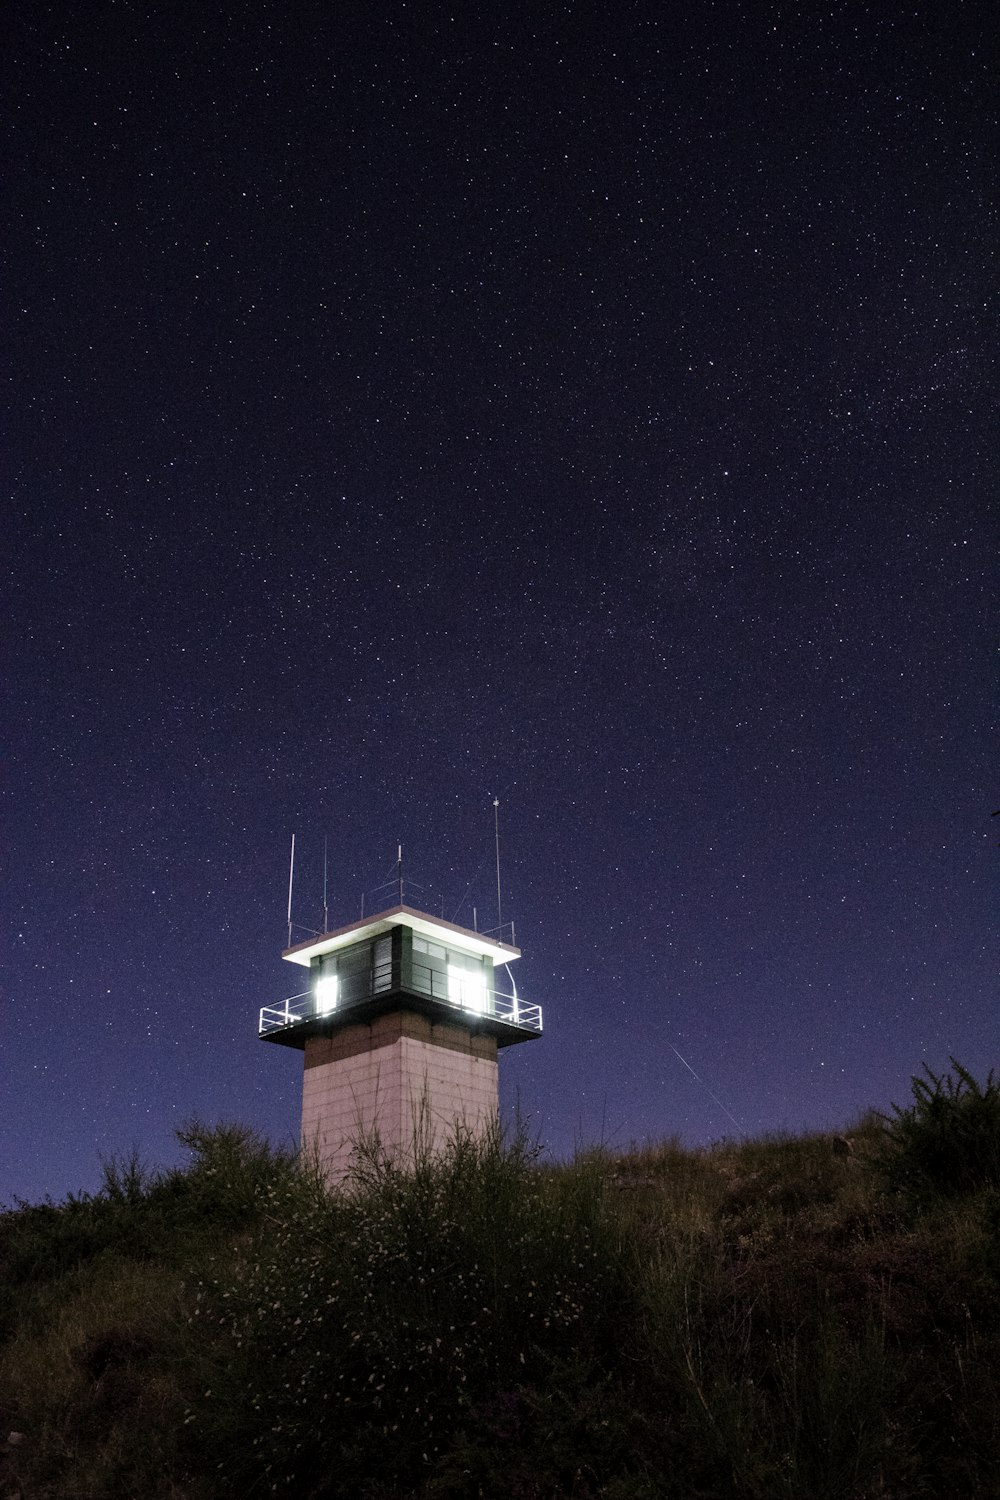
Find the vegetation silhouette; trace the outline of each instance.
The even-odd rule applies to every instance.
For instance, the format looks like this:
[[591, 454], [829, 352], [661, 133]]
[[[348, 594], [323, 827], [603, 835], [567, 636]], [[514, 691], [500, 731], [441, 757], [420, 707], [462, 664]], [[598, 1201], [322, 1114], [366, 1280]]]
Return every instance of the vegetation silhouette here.
[[912, 1104], [863, 1118], [846, 1132], [734, 1142], [689, 1151], [674, 1141], [632, 1150], [582, 1152], [568, 1165], [547, 1164], [522, 1128], [476, 1138], [459, 1129], [437, 1155], [415, 1129], [413, 1156], [404, 1166], [366, 1135], [349, 1182], [331, 1193], [315, 1160], [275, 1148], [240, 1126], [185, 1126], [188, 1166], [156, 1172], [131, 1155], [105, 1163], [101, 1190], [56, 1204], [17, 1204], [0, 1216], [0, 1496], [175, 1500], [265, 1496], [430, 1500], [503, 1495], [515, 1500], [636, 1500], [673, 1495], [701, 1500], [870, 1500], [960, 1493], [975, 1500], [995, 1497], [1000, 1448], [1000, 1192], [996, 1170], [1000, 1111], [993, 1075], [981, 1085], [953, 1059], [951, 1074], [914, 1077]]

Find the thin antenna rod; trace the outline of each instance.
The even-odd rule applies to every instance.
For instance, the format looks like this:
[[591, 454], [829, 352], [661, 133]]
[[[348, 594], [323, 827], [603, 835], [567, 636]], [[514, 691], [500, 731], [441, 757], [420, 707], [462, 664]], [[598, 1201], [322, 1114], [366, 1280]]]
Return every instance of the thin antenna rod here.
[[323, 885], [324, 932], [325, 933], [329, 931], [327, 884], [328, 856], [328, 836], [324, 835]]
[[500, 848], [498, 822], [499, 799], [495, 796], [493, 801], [495, 828], [497, 899], [498, 931], [502, 928], [501, 893], [500, 866]]
[[402, 861], [402, 844], [397, 845], [397, 866], [398, 894], [399, 904], [403, 905], [403, 884]]
[[289, 874], [287, 921], [287, 946], [291, 948], [292, 934], [292, 898], [294, 867], [295, 841], [295, 833], [291, 837], [290, 865]]

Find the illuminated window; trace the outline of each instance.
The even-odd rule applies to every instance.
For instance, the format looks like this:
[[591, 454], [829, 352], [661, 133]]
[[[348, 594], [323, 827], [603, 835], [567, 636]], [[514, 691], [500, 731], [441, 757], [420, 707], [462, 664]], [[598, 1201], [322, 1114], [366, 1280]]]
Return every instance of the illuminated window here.
[[322, 1017], [331, 1014], [336, 1008], [338, 1000], [338, 980], [337, 975], [322, 975], [316, 982], [315, 991], [316, 1013]]
[[482, 967], [466, 968], [450, 963], [448, 967], [448, 996], [451, 1001], [460, 1005], [466, 1010], [479, 1014], [485, 1014], [487, 1010], [487, 990]]

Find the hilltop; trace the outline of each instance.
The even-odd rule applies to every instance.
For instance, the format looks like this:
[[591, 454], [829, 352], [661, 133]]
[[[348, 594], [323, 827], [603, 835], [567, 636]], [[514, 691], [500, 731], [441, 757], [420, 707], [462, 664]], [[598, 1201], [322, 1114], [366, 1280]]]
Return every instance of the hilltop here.
[[192, 1500], [269, 1495], [397, 1500], [463, 1500], [467, 1497], [720, 1500], [908, 1500], [949, 1495], [995, 1500], [1000, 1462], [1000, 1097], [991, 1077], [982, 1089], [957, 1064], [954, 1077], [915, 1079], [913, 1104], [885, 1120], [873, 1114], [842, 1134], [780, 1137], [687, 1151], [675, 1142], [624, 1153], [592, 1152], [565, 1166], [545, 1166], [525, 1137], [455, 1138], [446, 1156], [401, 1174], [370, 1141], [348, 1189], [330, 1195], [312, 1166], [236, 1127], [184, 1130], [190, 1166], [151, 1172], [133, 1158], [107, 1164], [101, 1192], [0, 1214], [0, 1440], [0, 1498]]

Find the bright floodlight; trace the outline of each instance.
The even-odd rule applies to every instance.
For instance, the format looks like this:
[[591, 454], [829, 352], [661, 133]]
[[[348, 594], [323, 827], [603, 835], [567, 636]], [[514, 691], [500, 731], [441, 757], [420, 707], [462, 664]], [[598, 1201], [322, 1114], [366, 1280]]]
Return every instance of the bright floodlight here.
[[330, 976], [322, 976], [316, 981], [315, 988], [316, 1010], [318, 1015], [323, 1016], [331, 1014], [336, 1008], [338, 1000], [338, 979], [336, 975]]
[[478, 1014], [485, 1014], [487, 1010], [487, 990], [484, 977], [481, 972], [470, 971], [454, 965], [448, 965], [448, 991], [449, 999], [461, 1005], [463, 1009]]

